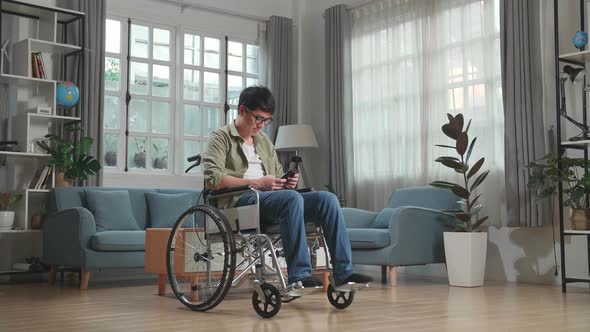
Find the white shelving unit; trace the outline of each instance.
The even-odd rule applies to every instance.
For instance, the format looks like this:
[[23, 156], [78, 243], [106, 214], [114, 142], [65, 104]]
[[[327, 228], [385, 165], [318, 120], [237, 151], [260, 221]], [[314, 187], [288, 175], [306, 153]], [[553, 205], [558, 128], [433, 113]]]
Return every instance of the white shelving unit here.
[[[9, 16], [18, 17], [18, 24], [12, 28], [19, 29], [24, 26], [27, 31], [18, 31], [18, 34], [3, 34], [0, 42], [4, 42], [7, 36], [21, 35], [21, 40], [10, 40], [9, 61], [0, 60], [0, 88], [7, 88], [8, 101], [0, 101], [0, 107], [7, 107], [0, 112], [8, 111], [10, 115], [9, 126], [12, 130], [8, 138], [18, 142], [17, 151], [0, 151], [0, 165], [7, 168], [7, 180], [5, 186], [0, 186], [0, 190], [23, 193], [23, 198], [17, 203], [14, 230], [0, 232], [9, 234], [18, 233], [39, 233], [31, 228], [31, 216], [37, 211], [45, 208], [50, 189], [29, 189], [36, 172], [47, 164], [49, 155], [42, 152], [35, 142], [49, 133], [58, 133], [64, 124], [80, 120], [78, 116], [58, 115], [56, 104], [56, 85], [63, 77], [66, 56], [82, 52], [83, 45], [63, 44], [63, 32], [67, 24], [84, 24], [84, 13], [50, 6], [45, 6], [12, 0], [0, 0], [2, 19]], [[33, 78], [32, 61], [34, 52], [41, 52], [45, 78]], [[52, 110], [49, 114], [37, 113], [37, 106], [48, 107]], [[55, 186], [55, 177], [53, 171], [48, 187]]]

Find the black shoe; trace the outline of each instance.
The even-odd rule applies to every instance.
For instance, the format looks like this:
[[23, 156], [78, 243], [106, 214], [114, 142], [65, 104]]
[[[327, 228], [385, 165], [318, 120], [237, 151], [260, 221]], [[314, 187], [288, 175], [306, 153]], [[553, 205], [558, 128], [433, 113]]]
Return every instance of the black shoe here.
[[337, 282], [337, 286], [350, 283], [365, 284], [369, 283], [373, 281], [373, 278], [370, 277], [362, 274], [356, 273], [354, 273], [344, 280], [340, 282]]
[[300, 282], [302, 283], [303, 287], [308, 288], [321, 287], [323, 286], [323, 282], [319, 279], [313, 276], [312, 276], [301, 279]]

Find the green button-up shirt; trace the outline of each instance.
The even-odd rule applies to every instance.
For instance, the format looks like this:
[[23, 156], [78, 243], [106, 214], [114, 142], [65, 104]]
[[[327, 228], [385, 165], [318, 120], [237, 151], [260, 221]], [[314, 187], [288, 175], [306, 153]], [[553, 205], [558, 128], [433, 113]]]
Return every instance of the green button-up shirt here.
[[[242, 178], [247, 170], [248, 166], [247, 158], [242, 148], [244, 141], [238, 132], [234, 124], [231, 124], [218, 129], [211, 133], [206, 151], [203, 158], [205, 182], [209, 189], [219, 189], [222, 177], [227, 175]], [[261, 160], [264, 171], [266, 175], [282, 176], [283, 170], [276, 153], [274, 146], [268, 137], [264, 133], [260, 132], [254, 136], [254, 147]], [[236, 196], [229, 199], [220, 200], [219, 205], [223, 207], [234, 206], [240, 196]]]

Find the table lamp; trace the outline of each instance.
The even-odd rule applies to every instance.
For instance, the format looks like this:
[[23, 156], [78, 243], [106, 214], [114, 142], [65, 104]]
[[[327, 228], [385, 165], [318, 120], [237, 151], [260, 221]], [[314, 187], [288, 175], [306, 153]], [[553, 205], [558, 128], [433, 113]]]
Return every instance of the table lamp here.
[[298, 154], [299, 151], [319, 147], [315, 137], [313, 129], [310, 125], [302, 124], [295, 125], [287, 125], [279, 127], [278, 130], [275, 142], [275, 151], [295, 151], [295, 156], [291, 158], [289, 170], [290, 168], [299, 172], [304, 183], [307, 187], [309, 185], [302, 159]]

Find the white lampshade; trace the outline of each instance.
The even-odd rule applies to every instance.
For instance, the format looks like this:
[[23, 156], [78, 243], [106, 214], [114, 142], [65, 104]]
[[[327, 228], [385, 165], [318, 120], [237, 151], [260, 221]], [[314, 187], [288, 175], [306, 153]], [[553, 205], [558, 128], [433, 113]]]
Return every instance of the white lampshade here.
[[318, 148], [318, 144], [314, 134], [313, 129], [310, 125], [302, 124], [298, 124], [296, 125], [288, 125], [279, 127], [275, 143], [275, 149], [278, 151], [291, 151], [302, 150], [312, 148]]

